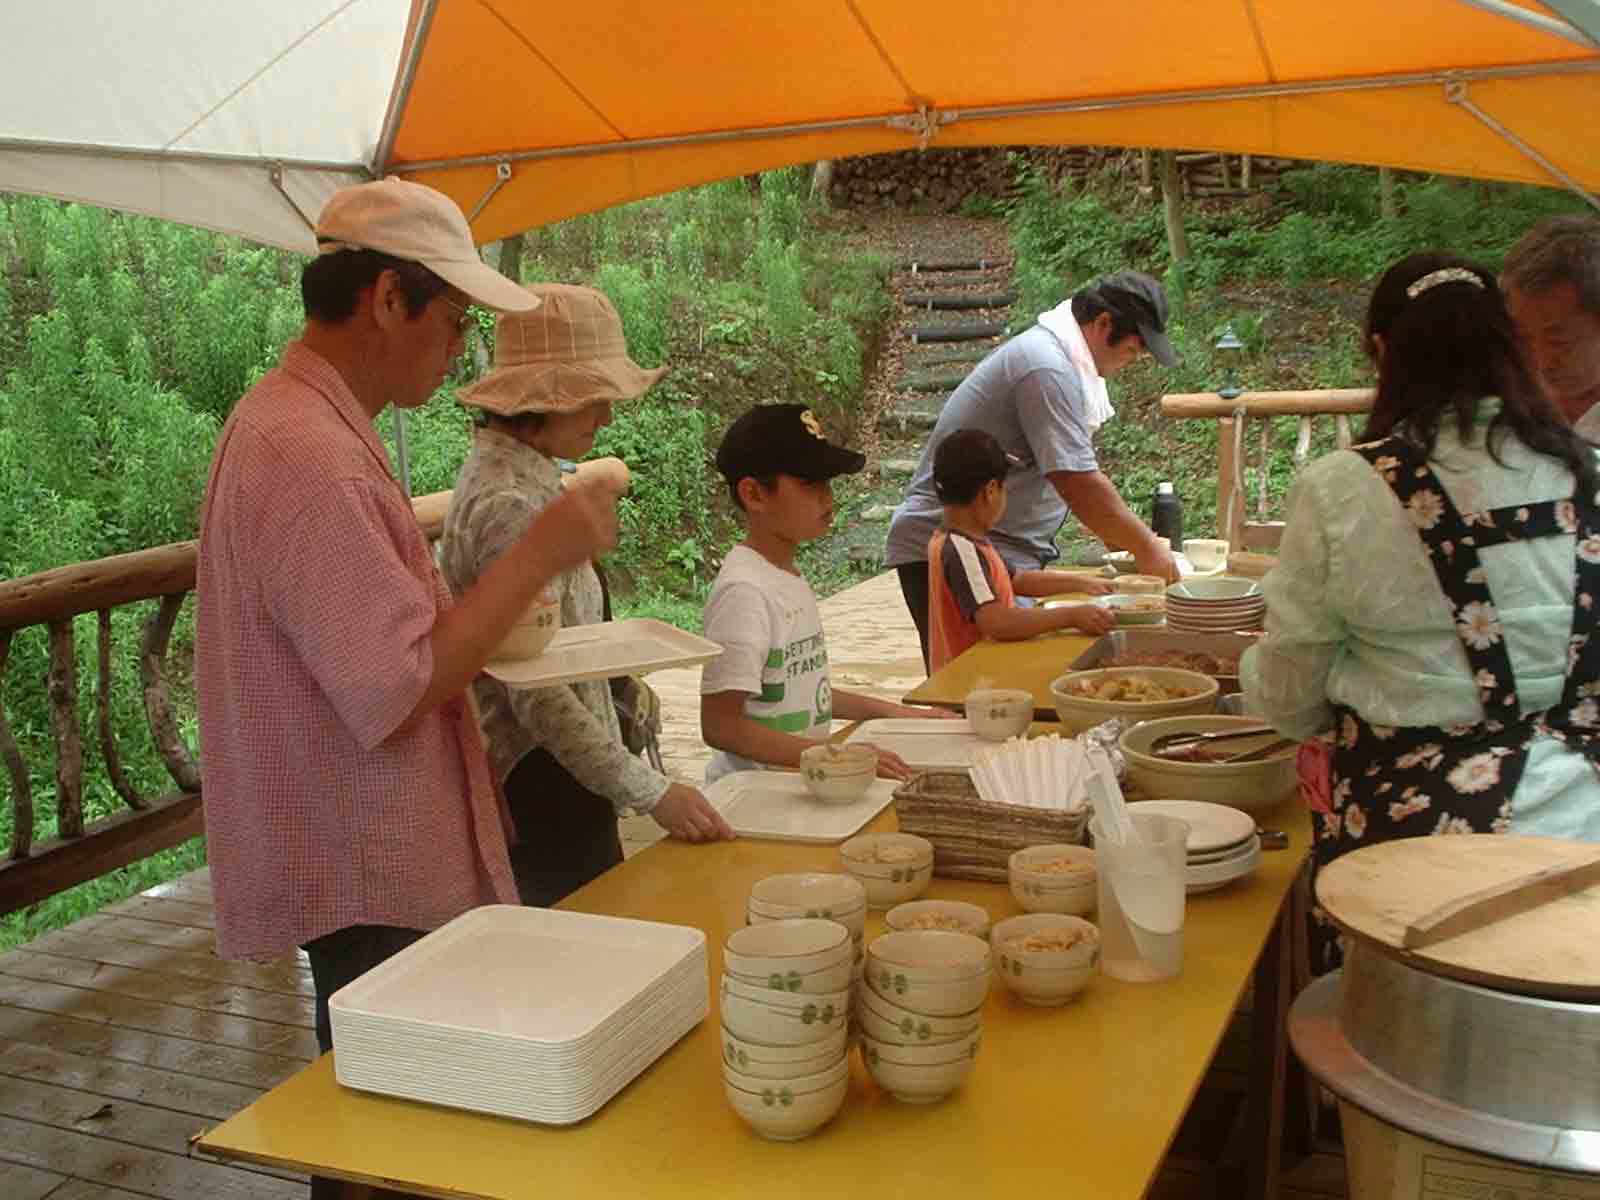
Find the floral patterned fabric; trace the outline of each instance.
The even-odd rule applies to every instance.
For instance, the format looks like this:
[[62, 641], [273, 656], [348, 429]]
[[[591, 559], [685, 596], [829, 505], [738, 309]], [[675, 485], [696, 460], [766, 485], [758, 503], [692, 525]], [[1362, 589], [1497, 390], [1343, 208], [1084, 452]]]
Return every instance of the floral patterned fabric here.
[[[1314, 851], [1317, 868], [1360, 846], [1403, 837], [1510, 830], [1513, 795], [1527, 762], [1528, 744], [1539, 735], [1555, 738], [1582, 752], [1594, 769], [1600, 756], [1600, 642], [1596, 636], [1595, 598], [1600, 595], [1600, 509], [1587, 497], [1461, 513], [1417, 448], [1394, 438], [1354, 447], [1391, 488], [1427, 549], [1440, 588], [1453, 609], [1456, 632], [1466, 653], [1484, 712], [1481, 722], [1444, 728], [1371, 724], [1349, 707], [1335, 706], [1335, 726], [1331, 734], [1331, 790], [1325, 809], [1315, 813], [1317, 836]], [[1549, 709], [1524, 715], [1500, 618], [1479, 557], [1479, 549], [1511, 541], [1564, 535], [1576, 537], [1576, 586], [1565, 684], [1560, 701]], [[1319, 969], [1334, 970], [1342, 957], [1331, 926], [1319, 915], [1312, 953]]]

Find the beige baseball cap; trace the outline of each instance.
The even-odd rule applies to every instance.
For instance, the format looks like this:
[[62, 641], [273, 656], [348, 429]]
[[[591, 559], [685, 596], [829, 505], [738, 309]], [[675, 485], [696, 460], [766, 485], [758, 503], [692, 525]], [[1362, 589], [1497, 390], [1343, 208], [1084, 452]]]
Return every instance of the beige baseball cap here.
[[538, 306], [539, 299], [481, 261], [466, 220], [453, 200], [434, 189], [393, 177], [340, 189], [326, 202], [314, 230], [321, 255], [356, 249], [371, 250], [419, 264], [462, 291], [475, 303], [500, 311], [528, 311]]

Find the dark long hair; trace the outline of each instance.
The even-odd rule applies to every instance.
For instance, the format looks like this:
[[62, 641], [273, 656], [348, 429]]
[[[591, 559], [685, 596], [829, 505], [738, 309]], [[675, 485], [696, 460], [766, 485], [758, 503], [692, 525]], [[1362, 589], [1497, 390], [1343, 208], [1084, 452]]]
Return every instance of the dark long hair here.
[[[1441, 422], [1452, 415], [1463, 442], [1469, 438], [1481, 402], [1492, 395], [1501, 398], [1501, 410], [1491, 421], [1485, 444], [1493, 460], [1505, 466], [1499, 452], [1509, 434], [1537, 453], [1559, 460], [1573, 472], [1578, 490], [1593, 496], [1600, 485], [1593, 448], [1577, 435], [1534, 380], [1522, 356], [1507, 306], [1490, 270], [1458, 256], [1425, 252], [1400, 260], [1382, 276], [1368, 304], [1364, 344], [1378, 365], [1379, 379], [1373, 410], [1361, 440], [1368, 441], [1392, 435], [1405, 438], [1432, 456]], [[1412, 286], [1427, 283], [1412, 296]]]

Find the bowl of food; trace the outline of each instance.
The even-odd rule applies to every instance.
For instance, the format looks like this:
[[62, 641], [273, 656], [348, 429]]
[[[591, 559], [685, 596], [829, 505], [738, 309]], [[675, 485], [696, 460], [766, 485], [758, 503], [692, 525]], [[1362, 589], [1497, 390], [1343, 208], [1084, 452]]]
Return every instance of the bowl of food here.
[[934, 864], [934, 849], [931, 842], [916, 835], [886, 832], [860, 835], [846, 841], [840, 848], [841, 861], [846, 871], [864, 887], [867, 904], [873, 908], [885, 908], [918, 898], [930, 886]]
[[[854, 955], [848, 931], [830, 918], [793, 918], [737, 928], [724, 941], [723, 964], [726, 971], [753, 980], [807, 976], [842, 966], [852, 967]], [[773, 987], [793, 991], [798, 989], [778, 983], [769, 983]]]
[[1149, 625], [1162, 623], [1166, 617], [1166, 601], [1164, 596], [1152, 594], [1128, 594], [1118, 593], [1101, 598], [1097, 603], [1111, 610], [1119, 625]]
[[1078, 734], [1114, 716], [1128, 723], [1191, 713], [1210, 713], [1220, 690], [1217, 680], [1197, 672], [1176, 668], [1152, 667], [1120, 667], [1067, 672], [1053, 681], [1050, 688], [1064, 732]]
[[760, 1079], [790, 1079], [802, 1077], [832, 1068], [847, 1053], [847, 1030], [840, 1027], [819, 1041], [799, 1046], [772, 1046], [738, 1037], [724, 1025], [721, 1030], [722, 1056], [725, 1068]]
[[540, 655], [561, 628], [561, 609], [559, 601], [542, 594], [531, 603], [502, 639], [491, 656], [491, 662], [514, 662], [529, 659]]
[[841, 1059], [839, 1067], [828, 1075], [829, 1082], [810, 1090], [798, 1090], [787, 1080], [763, 1080], [759, 1090], [740, 1087], [725, 1077], [725, 1095], [734, 1111], [761, 1136], [774, 1141], [795, 1141], [811, 1135], [835, 1116], [843, 1104], [849, 1085], [848, 1061]]
[[862, 1057], [875, 1082], [900, 1101], [911, 1103], [931, 1103], [947, 1096], [963, 1084], [973, 1068], [981, 1040], [980, 1034], [974, 1032], [969, 1038], [934, 1046], [910, 1046], [873, 1039], [863, 1034], [861, 1039]]
[[1058, 1006], [1073, 998], [1088, 985], [1098, 966], [1100, 948], [1098, 931], [1093, 924], [1074, 916], [1049, 913], [1036, 913], [1002, 920], [994, 927], [992, 941], [997, 971], [1006, 987], [1026, 1003], [1038, 1006]]
[[1014, 898], [1028, 913], [1081, 914], [1094, 910], [1097, 899], [1097, 876], [1094, 851], [1086, 846], [1066, 844], [1044, 844], [1021, 849], [1011, 854], [1008, 865], [1008, 881]]
[[988, 943], [972, 935], [947, 931], [923, 930], [885, 933], [867, 943], [865, 979], [869, 987], [898, 1006], [920, 1014], [949, 1016], [968, 1012], [981, 1006], [989, 988], [990, 956]]
[[1120, 594], [1163, 595], [1167, 586], [1167, 581], [1159, 576], [1143, 574], [1125, 574], [1119, 576], [1114, 582], [1115, 591]]
[[805, 785], [814, 798], [826, 804], [848, 804], [860, 799], [867, 791], [876, 777], [878, 753], [874, 747], [864, 744], [837, 745], [827, 743], [809, 747], [800, 754], [800, 771]]
[[978, 736], [987, 740], [1002, 741], [1025, 733], [1033, 720], [1035, 704], [1032, 692], [1024, 689], [985, 688], [971, 691], [965, 699], [965, 714]]
[[891, 908], [885, 915], [885, 923], [890, 931], [934, 930], [966, 933], [979, 938], [987, 937], [991, 924], [989, 913], [979, 905], [955, 900], [928, 899], [910, 901]]
[[1263, 727], [1257, 717], [1212, 715], [1164, 717], [1125, 730], [1120, 739], [1129, 777], [1146, 796], [1211, 802], [1253, 812], [1269, 810], [1298, 791], [1297, 746], [1292, 744], [1263, 759], [1250, 762], [1229, 762], [1225, 759], [1267, 747], [1281, 737], [1274, 731], [1155, 755], [1151, 748], [1156, 739], [1172, 734], [1218, 732]]

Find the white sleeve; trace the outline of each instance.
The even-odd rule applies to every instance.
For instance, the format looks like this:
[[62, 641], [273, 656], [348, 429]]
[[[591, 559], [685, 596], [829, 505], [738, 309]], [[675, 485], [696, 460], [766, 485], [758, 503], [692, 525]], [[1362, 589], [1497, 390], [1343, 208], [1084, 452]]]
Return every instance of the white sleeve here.
[[708, 601], [704, 616], [704, 636], [723, 647], [723, 653], [705, 665], [702, 672], [701, 694], [708, 695], [731, 691], [759, 695], [762, 690], [762, 671], [774, 642], [767, 605], [757, 585], [742, 582], [729, 585], [713, 593]]

